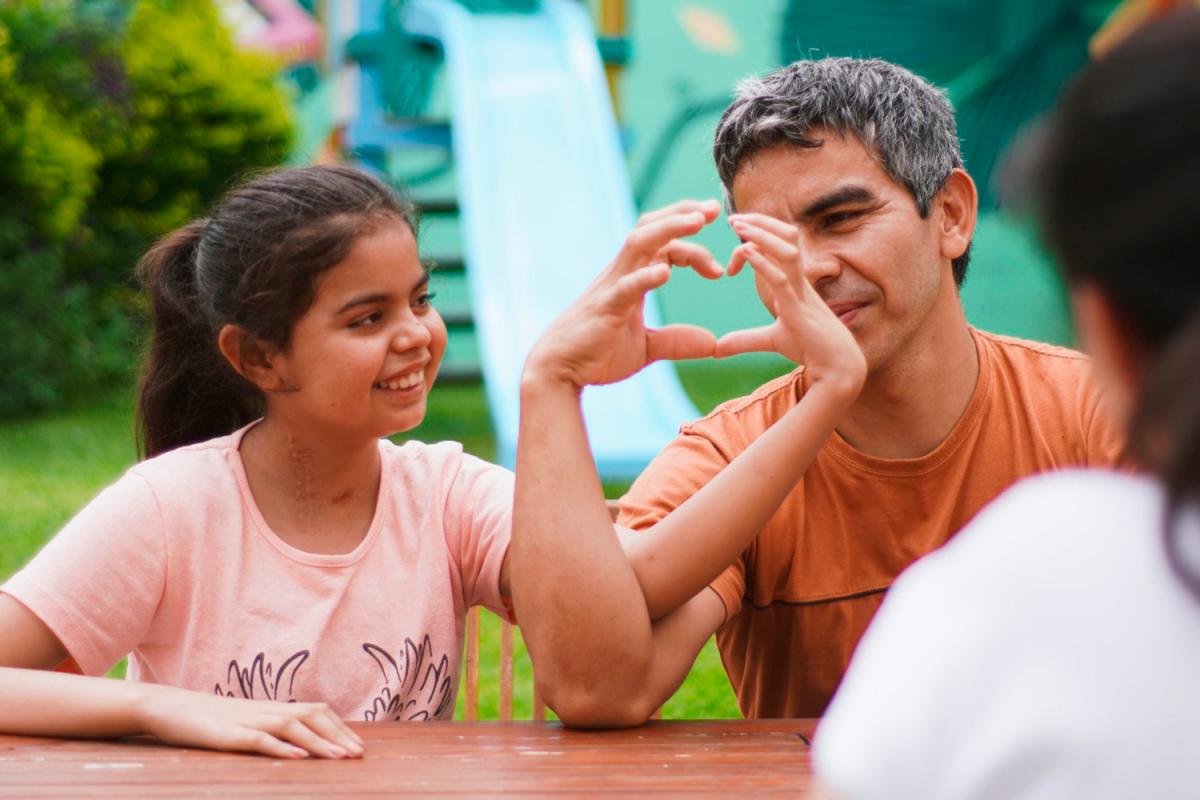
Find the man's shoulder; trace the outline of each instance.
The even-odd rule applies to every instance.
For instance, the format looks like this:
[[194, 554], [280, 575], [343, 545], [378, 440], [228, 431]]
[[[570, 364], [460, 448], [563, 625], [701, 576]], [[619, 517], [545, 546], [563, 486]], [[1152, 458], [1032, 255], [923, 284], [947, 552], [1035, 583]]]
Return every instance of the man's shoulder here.
[[681, 427], [680, 432], [685, 435], [697, 435], [717, 441], [733, 438], [748, 437], [752, 440], [768, 428], [787, 411], [798, 403], [803, 394], [803, 367], [798, 367], [787, 373], [779, 376], [761, 385], [750, 394], [731, 399], [720, 404], [706, 415]]
[[1088, 356], [1072, 348], [974, 329], [975, 334], [1001, 365], [1014, 369], [1028, 368], [1041, 372], [1060, 373], [1073, 376], [1085, 376], [1090, 380], [1090, 360]]

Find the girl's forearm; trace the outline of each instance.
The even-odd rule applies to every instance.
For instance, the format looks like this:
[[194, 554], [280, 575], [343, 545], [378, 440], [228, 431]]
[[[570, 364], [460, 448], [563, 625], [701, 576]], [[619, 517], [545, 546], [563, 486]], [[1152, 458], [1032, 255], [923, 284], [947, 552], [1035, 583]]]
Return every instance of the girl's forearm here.
[[111, 738], [146, 733], [140, 713], [144, 703], [145, 686], [131, 682], [36, 670], [0, 667], [0, 732], [21, 735], [100, 738]]
[[671, 611], [703, 589], [748, 546], [798, 482], [857, 395], [860, 384], [850, 380], [843, 384], [815, 383], [789, 411], [701, 489], [653, 527], [636, 537], [629, 555], [652, 617], [656, 619]]

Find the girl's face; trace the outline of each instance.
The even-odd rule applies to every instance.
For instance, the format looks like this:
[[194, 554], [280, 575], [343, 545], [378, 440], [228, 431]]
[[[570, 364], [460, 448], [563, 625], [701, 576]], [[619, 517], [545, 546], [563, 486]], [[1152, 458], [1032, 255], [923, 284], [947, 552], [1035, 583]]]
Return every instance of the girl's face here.
[[414, 428], [424, 419], [428, 394], [447, 344], [446, 326], [430, 302], [429, 275], [420, 263], [415, 239], [408, 225], [397, 219], [357, 239], [345, 259], [319, 277], [313, 304], [294, 326], [289, 347], [271, 359], [284, 385], [282, 391], [269, 393], [270, 412], [277, 409], [294, 422], [344, 435], [359, 434], [374, 438]]

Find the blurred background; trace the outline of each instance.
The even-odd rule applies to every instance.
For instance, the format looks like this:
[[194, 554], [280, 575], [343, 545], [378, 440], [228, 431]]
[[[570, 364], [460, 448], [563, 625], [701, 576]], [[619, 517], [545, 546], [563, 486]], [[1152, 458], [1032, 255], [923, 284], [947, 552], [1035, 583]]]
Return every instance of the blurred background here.
[[[738, 80], [795, 60], [830, 55], [872, 56], [899, 62], [944, 88], [956, 108], [967, 165], [982, 192], [981, 214], [963, 297], [970, 321], [987, 330], [1070, 344], [1070, 328], [1062, 288], [1028, 221], [1006, 208], [1000, 166], [1019, 129], [1051, 106], [1064, 82], [1110, 37], [1171, 3], [1109, 0], [557, 0], [6, 0], [0, 4], [0, 499], [0, 580], [17, 570], [86, 501], [133, 462], [132, 401], [146, 308], [133, 276], [134, 263], [153, 239], [199, 215], [247, 171], [278, 165], [346, 161], [382, 172], [423, 207], [421, 243], [451, 335], [450, 350], [425, 424], [411, 435], [427, 440], [456, 439], [483, 457], [510, 464], [515, 440], [515, 377], [532, 338], [613, 255], [637, 213], [683, 198], [721, 197], [710, 155], [712, 131]], [[615, 497], [680, 424], [792, 367], [776, 357], [748, 356], [717, 364], [660, 365], [620, 394], [590, 393], [586, 412], [606, 490]], [[748, 274], [716, 283], [679, 273], [647, 311], [652, 320], [697, 322], [720, 332], [766, 321]], [[728, 685], [711, 642], [690, 679], [665, 710], [666, 716], [737, 716]], [[735, 241], [721, 220], [696, 237], [723, 260]], [[518, 713], [528, 706], [528, 667], [518, 675]], [[494, 708], [486, 668], [481, 714]], [[494, 645], [495, 623], [487, 622], [484, 649]]]

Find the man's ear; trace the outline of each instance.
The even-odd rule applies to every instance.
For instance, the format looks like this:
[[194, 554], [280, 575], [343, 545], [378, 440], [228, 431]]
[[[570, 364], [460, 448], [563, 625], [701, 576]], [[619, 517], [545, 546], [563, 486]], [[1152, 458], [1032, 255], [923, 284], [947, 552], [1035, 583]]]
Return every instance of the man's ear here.
[[977, 219], [978, 195], [974, 182], [963, 169], [955, 168], [935, 198], [935, 221], [937, 225], [936, 233], [940, 238], [940, 255], [952, 261], [964, 254], [971, 243]]
[[277, 351], [249, 334], [243, 327], [232, 324], [224, 325], [218, 335], [218, 347], [222, 355], [235, 371], [264, 392], [279, 391], [284, 385], [284, 381], [277, 368]]

